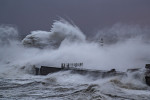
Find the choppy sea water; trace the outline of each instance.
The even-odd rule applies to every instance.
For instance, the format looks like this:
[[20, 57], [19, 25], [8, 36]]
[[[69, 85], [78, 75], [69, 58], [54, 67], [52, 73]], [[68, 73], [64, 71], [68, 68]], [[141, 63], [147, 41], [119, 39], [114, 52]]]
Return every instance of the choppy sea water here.
[[[136, 74], [138, 73], [131, 74], [133, 75], [129, 74], [126, 76], [122, 77], [118, 76], [105, 78], [95, 78], [91, 76], [87, 75], [85, 76], [77, 74], [72, 74], [68, 71], [64, 71], [66, 72], [61, 72], [50, 74], [46, 76], [36, 76], [27, 74], [23, 76], [21, 76], [17, 78], [1, 78], [0, 81], [0, 99], [3, 100], [149, 100], [150, 98], [150, 90], [149, 86], [146, 85], [142, 79], [142, 74]], [[139, 75], [141, 77], [136, 77]]]

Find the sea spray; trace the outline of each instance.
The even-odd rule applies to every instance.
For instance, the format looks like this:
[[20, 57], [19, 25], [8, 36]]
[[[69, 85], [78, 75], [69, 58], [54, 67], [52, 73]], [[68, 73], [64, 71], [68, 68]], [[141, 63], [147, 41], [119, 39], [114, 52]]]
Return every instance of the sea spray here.
[[[23, 39], [23, 41], [19, 41], [16, 37], [17, 37], [17, 30], [11, 27], [9, 28], [0, 27], [0, 64], [0, 98], [5, 99], [44, 99], [59, 99], [68, 100], [76, 98], [77, 99], [90, 99], [95, 100], [99, 99], [106, 100], [119, 99], [117, 100], [123, 99], [148, 100], [150, 99], [149, 86], [146, 85], [144, 78], [144, 69], [145, 63], [149, 63], [150, 59], [150, 47], [148, 39], [143, 39], [142, 35], [138, 35], [133, 37], [129, 37], [123, 41], [117, 40], [117, 42], [112, 43], [108, 43], [106, 39], [111, 39], [111, 33], [109, 38], [103, 37], [104, 41], [104, 46], [99, 45], [99, 42], [91, 41], [86, 40], [86, 36], [74, 25], [68, 23], [70, 22], [55, 21], [50, 32], [42, 31], [34, 31]], [[132, 73], [128, 72], [123, 77], [117, 76], [105, 78], [99, 77], [93, 77], [89, 75], [83, 75], [72, 73], [69, 71], [63, 71], [55, 73], [52, 73], [46, 76], [34, 75], [34, 67], [49, 66], [60, 67], [62, 63], [75, 63], [77, 62], [82, 62], [85, 69], [105, 70], [109, 70], [113, 68], [124, 72], [128, 69], [134, 68], [138, 68], [142, 69]], [[12, 30], [14, 31], [7, 31]]]
[[[12, 39], [11, 40], [10, 35], [5, 35], [5, 39], [10, 41], [11, 45], [5, 45], [5, 47], [1, 46], [0, 53], [1, 57], [0, 59], [1, 69], [5, 69], [9, 68], [9, 70], [5, 71], [1, 70], [1, 73], [5, 74], [11, 70], [13, 74], [13, 70], [14, 71], [14, 75], [17, 74], [13, 69], [20, 71], [20, 70], [24, 65], [25, 67], [26, 68], [31, 67], [34, 65], [39, 67], [43, 65], [44, 66], [49, 66], [60, 67], [62, 62], [63, 63], [68, 63], [83, 62], [84, 64], [84, 68], [90, 69], [105, 70], [109, 70], [114, 68], [117, 70], [126, 72], [125, 71], [130, 68], [143, 68], [147, 62], [148, 64], [150, 60], [150, 47], [149, 43], [144, 41], [140, 37], [142, 36], [138, 33], [137, 36], [130, 37], [124, 41], [119, 41], [110, 45], [106, 42], [105, 44], [106, 39], [110, 39], [108, 38], [104, 38], [104, 47], [100, 46], [98, 42], [86, 40], [86, 37], [82, 31], [75, 25], [73, 25], [68, 22], [64, 20], [59, 20], [54, 22], [50, 31], [49, 32], [45, 31], [33, 31], [22, 40], [22, 43], [16, 39]], [[3, 33], [14, 35], [16, 37], [17, 30], [13, 28], [11, 28], [12, 32], [11, 34], [11, 31], [5, 31], [5, 28], [1, 28], [1, 30], [0, 34], [5, 34]], [[139, 32], [144, 32], [143, 28]], [[3, 40], [4, 38], [0, 37], [1, 41]], [[125, 31], [123, 28], [120, 32]], [[134, 29], [130, 31], [134, 33]], [[1, 42], [2, 45], [3, 43]]]
[[83, 41], [81, 42], [85, 41], [85, 36], [80, 30], [77, 26], [73, 25], [68, 22], [64, 20], [59, 20], [61, 21], [56, 21], [54, 22], [50, 31], [51, 32], [41, 31], [32, 31], [31, 34], [27, 35], [23, 40], [24, 41], [22, 41], [25, 46], [35, 47], [42, 48], [46, 47], [57, 48], [62, 44], [64, 43], [65, 44], [69, 42], [78, 42]]
[[136, 38], [145, 42], [149, 42], [150, 34], [149, 35], [150, 31], [150, 27], [149, 26], [145, 27], [141, 27], [140, 25], [135, 25], [129, 24], [129, 25], [127, 24], [117, 23], [115, 24], [110, 27], [106, 27], [102, 29], [98, 30], [97, 34], [94, 36], [94, 40], [98, 40], [100, 38], [104, 38], [105, 42], [105, 44], [115, 44], [115, 43], [128, 41], [128, 39], [132, 39], [134, 40]]

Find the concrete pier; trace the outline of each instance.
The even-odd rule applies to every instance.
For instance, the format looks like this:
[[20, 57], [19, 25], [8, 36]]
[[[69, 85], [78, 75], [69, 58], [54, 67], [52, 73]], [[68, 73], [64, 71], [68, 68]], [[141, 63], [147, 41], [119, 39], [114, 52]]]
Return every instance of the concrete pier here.
[[40, 73], [37, 74], [42, 75], [48, 75], [46, 74], [57, 72], [62, 70], [62, 68], [53, 67], [41, 66], [40, 70], [39, 68]]
[[[48, 75], [48, 74], [57, 72], [62, 71], [67, 71], [69, 70], [71, 74], [76, 74], [85, 75], [89, 75], [96, 78], [99, 77], [103, 78], [107, 77], [118, 76], [124, 76], [127, 74], [124, 72], [119, 72], [114, 69], [108, 70], [110, 71], [96, 70], [83, 69], [79, 69], [73, 68], [74, 69], [67, 67], [61, 66], [61, 68], [55, 67], [41, 66], [41, 68], [38, 68], [34, 67], [35, 69], [35, 75]], [[150, 86], [150, 64], [146, 64], [145, 67], [146, 70], [145, 75], [145, 83]], [[127, 72], [132, 72], [130, 73], [137, 71], [141, 69], [128, 69]]]
[[122, 72], [118, 72], [114, 69], [113, 69], [109, 71], [96, 70], [82, 69], [78, 69], [64, 68], [63, 67], [61, 68], [55, 67], [41, 66], [41, 68], [35, 68], [36, 74], [37, 75], [48, 75], [48, 74], [57, 72], [62, 71], [68, 71], [69, 70], [71, 74], [76, 74], [85, 75], [89, 75], [95, 77], [102, 77], [100, 78], [115, 76], [123, 75], [126, 74]]

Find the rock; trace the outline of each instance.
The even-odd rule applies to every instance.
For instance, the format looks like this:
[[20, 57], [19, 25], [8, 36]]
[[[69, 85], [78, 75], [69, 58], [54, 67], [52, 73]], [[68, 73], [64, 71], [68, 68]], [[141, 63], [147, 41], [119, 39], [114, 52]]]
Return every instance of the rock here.
[[132, 69], [127, 69], [127, 72], [135, 72], [140, 70], [140, 68], [136, 68]]
[[145, 80], [146, 84], [150, 86], [150, 76], [145, 76]]
[[146, 69], [150, 69], [150, 64], [146, 64], [145, 67]]

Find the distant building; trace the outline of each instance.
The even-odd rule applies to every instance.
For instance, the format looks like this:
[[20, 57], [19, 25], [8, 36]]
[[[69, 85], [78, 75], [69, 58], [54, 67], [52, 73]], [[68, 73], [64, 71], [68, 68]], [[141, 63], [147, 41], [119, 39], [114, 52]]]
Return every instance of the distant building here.
[[98, 43], [101, 45], [99, 46], [104, 46], [104, 42], [103, 38], [99, 38]]

